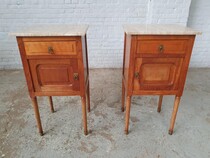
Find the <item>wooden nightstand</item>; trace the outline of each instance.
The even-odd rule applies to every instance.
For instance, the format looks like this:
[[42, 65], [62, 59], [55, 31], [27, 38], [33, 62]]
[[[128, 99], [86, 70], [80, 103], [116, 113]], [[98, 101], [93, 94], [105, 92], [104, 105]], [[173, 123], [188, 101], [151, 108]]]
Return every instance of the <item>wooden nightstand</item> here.
[[169, 130], [169, 134], [173, 134], [174, 125], [179, 104], [183, 91], [184, 87], [189, 64], [192, 51], [195, 35], [200, 33], [189, 28], [176, 25], [127, 25], [123, 27], [125, 32], [124, 47], [123, 74], [122, 83], [122, 111], [124, 111], [125, 94], [126, 96], [126, 105], [125, 128], [125, 133], [128, 134], [130, 112], [131, 100], [132, 95], [159, 95], [159, 100], [158, 107], [157, 111], [160, 112], [162, 103], [163, 95], [175, 95], [174, 109], [172, 114], [170, 126]]
[[86, 104], [86, 98], [87, 96], [88, 107], [88, 111], [90, 111], [89, 77], [87, 45], [86, 34], [88, 26], [84, 26], [80, 25], [76, 26], [70, 25], [53, 25], [51, 26], [38, 26], [26, 29], [21, 32], [13, 33], [17, 38], [18, 45], [23, 65], [24, 70], [29, 92], [33, 105], [35, 113], [37, 123], [40, 135], [43, 135], [43, 133], [37, 100], [37, 96], [48, 96], [50, 104], [51, 110], [53, 113], [54, 111], [52, 99], [52, 96], [74, 96], [78, 95], [81, 96], [82, 104], [82, 114], [83, 116], [84, 132], [86, 136], [88, 133], [87, 127]]

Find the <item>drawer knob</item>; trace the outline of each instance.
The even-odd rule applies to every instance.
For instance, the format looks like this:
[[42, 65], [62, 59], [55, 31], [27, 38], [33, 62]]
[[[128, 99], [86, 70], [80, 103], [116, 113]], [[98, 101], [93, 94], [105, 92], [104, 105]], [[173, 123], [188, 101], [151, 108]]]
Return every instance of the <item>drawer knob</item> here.
[[48, 49], [48, 53], [50, 54], [54, 54], [54, 51], [52, 46], [49, 46]]
[[162, 45], [160, 45], [159, 48], [160, 53], [162, 53], [164, 49], [164, 46]]
[[79, 74], [78, 73], [74, 73], [73, 76], [74, 80], [79, 80]]
[[139, 72], [135, 72], [134, 75], [135, 78], [139, 78]]

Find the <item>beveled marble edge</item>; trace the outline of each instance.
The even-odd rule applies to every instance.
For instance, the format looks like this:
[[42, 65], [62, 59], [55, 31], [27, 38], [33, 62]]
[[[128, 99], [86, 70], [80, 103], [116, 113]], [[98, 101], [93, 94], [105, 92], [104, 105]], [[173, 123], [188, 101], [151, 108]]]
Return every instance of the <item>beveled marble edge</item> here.
[[132, 35], [197, 35], [201, 35], [202, 33], [191, 28], [175, 24], [130, 24], [128, 25], [123, 25], [123, 30], [124, 28], [125, 33]]
[[88, 25], [72, 25], [62, 24], [56, 25], [54, 24], [50, 25], [46, 24], [48, 25], [40, 25], [32, 26], [24, 28], [21, 30], [10, 33], [10, 35], [19, 36], [81, 36], [85, 35], [88, 29]]

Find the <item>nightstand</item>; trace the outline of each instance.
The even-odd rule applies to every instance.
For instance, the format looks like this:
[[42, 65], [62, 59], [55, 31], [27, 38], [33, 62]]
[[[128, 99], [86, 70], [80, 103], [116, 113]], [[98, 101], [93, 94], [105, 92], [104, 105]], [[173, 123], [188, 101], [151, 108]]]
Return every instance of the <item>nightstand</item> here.
[[128, 134], [130, 112], [131, 102], [131, 97], [134, 95], [159, 95], [159, 100], [158, 107], [157, 111], [160, 112], [162, 103], [163, 95], [175, 95], [175, 99], [174, 106], [171, 118], [169, 132], [170, 136], [173, 132], [176, 116], [178, 110], [179, 104], [183, 91], [184, 87], [189, 64], [194, 42], [195, 35], [200, 33], [193, 30], [189, 28], [177, 25], [125, 25], [124, 28], [125, 33], [124, 44], [124, 54], [122, 78], [122, 111], [124, 111], [124, 103], [126, 97], [126, 105], [125, 128], [125, 133]]
[[82, 116], [83, 118], [84, 132], [86, 136], [88, 134], [87, 125], [86, 102], [88, 106], [88, 111], [90, 111], [89, 75], [88, 62], [87, 44], [86, 33], [89, 26], [81, 25], [50, 25], [48, 26], [41, 26], [31, 27], [19, 32], [13, 33], [11, 34], [16, 35], [19, 49], [23, 65], [23, 67], [28, 87], [28, 90], [32, 101], [35, 113], [37, 124], [39, 131], [40, 135], [43, 135], [43, 133], [39, 111], [37, 100], [37, 96], [47, 96], [49, 100], [51, 111], [54, 112], [52, 96], [81, 96], [82, 104]]

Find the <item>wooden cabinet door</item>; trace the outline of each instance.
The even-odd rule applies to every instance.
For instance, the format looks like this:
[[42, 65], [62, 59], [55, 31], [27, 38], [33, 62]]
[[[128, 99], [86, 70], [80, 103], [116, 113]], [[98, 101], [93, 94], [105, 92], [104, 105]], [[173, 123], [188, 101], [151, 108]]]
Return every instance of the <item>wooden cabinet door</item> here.
[[145, 90], [178, 90], [179, 83], [180, 77], [180, 71], [181, 73], [183, 59], [181, 58], [137, 58], [135, 62], [134, 84], [134, 91]]
[[34, 87], [36, 92], [48, 92], [57, 91], [55, 92], [64, 91], [79, 91], [79, 78], [75, 78], [75, 75], [79, 74], [78, 73], [78, 67], [77, 60], [75, 59], [30, 59], [29, 62], [30, 69], [32, 76]]

